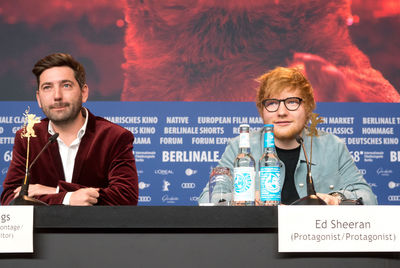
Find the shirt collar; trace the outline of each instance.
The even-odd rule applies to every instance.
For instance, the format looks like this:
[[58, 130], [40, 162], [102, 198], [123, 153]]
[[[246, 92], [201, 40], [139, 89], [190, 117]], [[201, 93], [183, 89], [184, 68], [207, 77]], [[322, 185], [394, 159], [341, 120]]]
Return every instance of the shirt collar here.
[[[85, 121], [83, 125], [80, 129], [77, 134], [77, 138], [80, 139], [83, 137], [86, 131], [88, 120], [89, 116], [88, 111], [85, 107], [83, 107], [85, 114]], [[53, 130], [52, 124], [49, 123], [52, 121], [49, 121], [48, 128], [48, 132], [50, 135], [54, 135], [55, 133], [54, 128]]]

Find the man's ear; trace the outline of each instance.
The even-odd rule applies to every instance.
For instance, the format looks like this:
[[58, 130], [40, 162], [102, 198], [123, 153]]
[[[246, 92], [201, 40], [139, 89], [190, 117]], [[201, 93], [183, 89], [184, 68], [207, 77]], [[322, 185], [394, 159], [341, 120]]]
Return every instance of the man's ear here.
[[82, 103], [85, 103], [87, 101], [89, 94], [89, 88], [86, 83], [82, 88], [81, 90], [82, 94]]
[[40, 100], [39, 94], [39, 90], [36, 91], [36, 96], [37, 102], [39, 107], [42, 108], [42, 106]]

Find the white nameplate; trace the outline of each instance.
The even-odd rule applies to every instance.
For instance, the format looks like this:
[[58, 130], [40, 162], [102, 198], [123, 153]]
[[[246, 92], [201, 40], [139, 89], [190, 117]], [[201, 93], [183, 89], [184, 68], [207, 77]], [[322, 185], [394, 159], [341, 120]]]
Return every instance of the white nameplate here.
[[396, 252], [400, 251], [400, 206], [279, 206], [278, 211], [278, 234], [279, 252]]
[[0, 206], [0, 253], [33, 253], [33, 206]]

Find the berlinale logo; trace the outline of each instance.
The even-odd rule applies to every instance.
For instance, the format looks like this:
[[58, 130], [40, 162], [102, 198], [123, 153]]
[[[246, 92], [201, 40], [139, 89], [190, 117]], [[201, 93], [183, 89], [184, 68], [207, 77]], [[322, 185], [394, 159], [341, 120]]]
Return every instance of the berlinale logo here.
[[162, 191], [164, 192], [169, 191], [169, 188], [168, 187], [172, 184], [170, 182], [164, 179], [163, 182]]

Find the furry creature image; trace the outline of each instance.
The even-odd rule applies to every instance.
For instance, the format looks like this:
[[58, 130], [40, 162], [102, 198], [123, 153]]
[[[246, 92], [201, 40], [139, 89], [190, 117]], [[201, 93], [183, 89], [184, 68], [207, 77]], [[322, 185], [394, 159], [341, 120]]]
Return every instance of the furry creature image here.
[[234, 0], [227, 1], [213, 0], [172, 0], [168, 1], [144, 0], [127, 1], [124, 9], [128, 25], [125, 38], [126, 44], [124, 51], [126, 61], [123, 66], [125, 78], [121, 101], [255, 101], [256, 77], [277, 66], [297, 66], [302, 69], [311, 82], [318, 102], [400, 102], [400, 95], [396, 90], [380, 73], [372, 67], [367, 56], [353, 44], [348, 32], [348, 22], [351, 17], [350, 1], [300, 0], [289, 1], [269, 0], [250, 1]]

